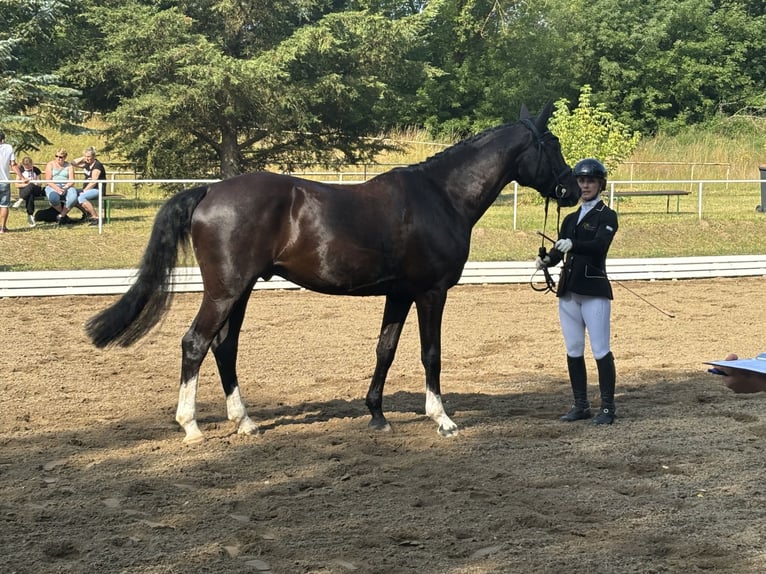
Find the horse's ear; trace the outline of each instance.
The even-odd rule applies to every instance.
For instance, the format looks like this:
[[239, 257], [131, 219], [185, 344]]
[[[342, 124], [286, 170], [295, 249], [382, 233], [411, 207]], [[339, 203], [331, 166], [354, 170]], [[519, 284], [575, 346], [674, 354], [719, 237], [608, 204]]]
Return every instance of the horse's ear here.
[[522, 103], [520, 113], [519, 119], [521, 120], [528, 119], [532, 116], [531, 115], [528, 109], [524, 103]]
[[553, 100], [548, 100], [543, 109], [538, 116], [536, 120], [536, 126], [541, 133], [547, 131], [547, 124], [552, 114], [553, 110]]

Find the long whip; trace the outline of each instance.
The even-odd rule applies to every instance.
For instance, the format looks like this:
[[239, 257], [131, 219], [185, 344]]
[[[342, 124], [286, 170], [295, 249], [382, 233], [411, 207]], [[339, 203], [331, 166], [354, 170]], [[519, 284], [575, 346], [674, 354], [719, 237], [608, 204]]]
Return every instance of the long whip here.
[[[616, 283], [630, 293], [651, 307], [670, 318], [675, 318], [675, 315], [668, 312], [662, 309], [628, 287], [620, 281], [613, 279], [609, 280]], [[556, 241], [549, 237], [542, 232], [538, 231], [537, 233], [542, 237], [553, 243]]]
[[628, 287], [618, 280], [610, 279], [612, 281], [616, 283], [622, 287], [630, 293], [656, 310], [670, 318], [675, 318], [675, 315], [668, 312], [662, 309], [634, 291]]

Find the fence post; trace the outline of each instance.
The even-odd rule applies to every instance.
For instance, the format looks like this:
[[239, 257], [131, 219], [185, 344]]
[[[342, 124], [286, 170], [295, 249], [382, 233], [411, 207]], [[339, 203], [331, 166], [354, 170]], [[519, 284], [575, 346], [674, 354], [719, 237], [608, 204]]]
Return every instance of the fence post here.
[[517, 210], [518, 188], [518, 183], [514, 179], [513, 184], [513, 231], [517, 230]]

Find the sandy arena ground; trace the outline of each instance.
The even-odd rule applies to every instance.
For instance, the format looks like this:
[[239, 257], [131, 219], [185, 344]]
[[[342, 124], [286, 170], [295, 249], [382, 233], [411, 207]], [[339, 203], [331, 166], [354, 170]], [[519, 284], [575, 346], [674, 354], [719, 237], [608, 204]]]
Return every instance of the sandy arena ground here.
[[[534, 293], [527, 285], [463, 286], [450, 291], [444, 325], [442, 390], [447, 411], [462, 431], [455, 439], [439, 438], [434, 422], [424, 417], [424, 384], [417, 343], [417, 317], [412, 312], [385, 390], [384, 407], [394, 433], [371, 434], [363, 400], [372, 372], [383, 299], [334, 297], [295, 291], [258, 291], [252, 297], [242, 337], [239, 371], [242, 393], [262, 433], [254, 438], [232, 434], [212, 356], [204, 362], [197, 414], [207, 441], [190, 448], [175, 420], [181, 339], [197, 311], [200, 294], [178, 295], [165, 321], [134, 348], [99, 351], [90, 346], [81, 329], [85, 320], [115, 299], [111, 297], [1, 299], [4, 367], [0, 398], [0, 573], [365, 573], [474, 574], [501, 573], [763, 573], [766, 569], [766, 472], [765, 468], [766, 394], [734, 395], [702, 363], [735, 352], [747, 358], [765, 350], [764, 278], [627, 283], [634, 292], [676, 317], [667, 317], [616, 284], [613, 311], [613, 345], [618, 373], [618, 421], [610, 428], [557, 421], [571, 401], [554, 295]], [[591, 378], [591, 395], [597, 397], [596, 377]], [[596, 372], [588, 350], [589, 373]]]

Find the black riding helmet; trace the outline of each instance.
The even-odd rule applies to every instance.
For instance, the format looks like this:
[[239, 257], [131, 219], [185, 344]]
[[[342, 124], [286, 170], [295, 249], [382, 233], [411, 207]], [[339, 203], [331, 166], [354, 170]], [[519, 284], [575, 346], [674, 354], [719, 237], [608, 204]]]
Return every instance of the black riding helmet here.
[[607, 177], [607, 170], [601, 162], [593, 158], [586, 158], [578, 162], [575, 166], [573, 170], [575, 177], [581, 176], [599, 178], [602, 182], [601, 190], [606, 189]]

